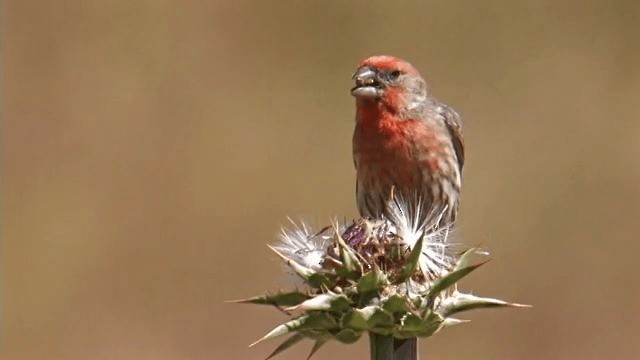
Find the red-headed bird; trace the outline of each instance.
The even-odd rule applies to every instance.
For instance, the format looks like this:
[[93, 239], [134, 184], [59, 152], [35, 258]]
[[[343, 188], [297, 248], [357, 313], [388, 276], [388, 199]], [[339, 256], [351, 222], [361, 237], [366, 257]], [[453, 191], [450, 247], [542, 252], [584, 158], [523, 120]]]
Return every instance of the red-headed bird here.
[[419, 221], [442, 226], [452, 223], [456, 218], [461, 187], [461, 172], [464, 161], [464, 151], [460, 118], [456, 111], [435, 99], [430, 93], [426, 82], [412, 65], [401, 59], [390, 56], [373, 56], [361, 62], [353, 77], [355, 84], [350, 93], [356, 98], [356, 124], [353, 140], [353, 154], [357, 175], [356, 194], [360, 215], [374, 217], [388, 216], [389, 201], [401, 199], [413, 207], [419, 203]]

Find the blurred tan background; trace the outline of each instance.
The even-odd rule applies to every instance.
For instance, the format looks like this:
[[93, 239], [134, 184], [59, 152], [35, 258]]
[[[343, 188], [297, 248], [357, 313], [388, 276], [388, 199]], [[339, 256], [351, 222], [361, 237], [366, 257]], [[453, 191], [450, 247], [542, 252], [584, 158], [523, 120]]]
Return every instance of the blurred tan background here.
[[[435, 95], [457, 108], [464, 118], [467, 152], [459, 240], [491, 249], [494, 260], [463, 283], [465, 290], [535, 305], [531, 310], [491, 311], [465, 314], [473, 322], [445, 331], [420, 344], [424, 359], [630, 359], [639, 357], [640, 281], [638, 274], [640, 183], [640, 4], [636, 1], [432, 1], [397, 3], [377, 1], [199, 2], [181, 1], [8, 1], [2, 3], [4, 86], [2, 137], [2, 359], [263, 359], [280, 342], [272, 340], [250, 349], [246, 346], [285, 318], [274, 309], [222, 303], [282, 287], [281, 264], [267, 249], [288, 215], [323, 225], [333, 216], [351, 218], [356, 215], [351, 145], [354, 112], [350, 77], [360, 59], [380, 52], [402, 56], [416, 65], [430, 81]], [[368, 346], [364, 339], [352, 347], [332, 343], [321, 350], [315, 359], [367, 359]], [[307, 342], [278, 358], [304, 359], [312, 343]]]

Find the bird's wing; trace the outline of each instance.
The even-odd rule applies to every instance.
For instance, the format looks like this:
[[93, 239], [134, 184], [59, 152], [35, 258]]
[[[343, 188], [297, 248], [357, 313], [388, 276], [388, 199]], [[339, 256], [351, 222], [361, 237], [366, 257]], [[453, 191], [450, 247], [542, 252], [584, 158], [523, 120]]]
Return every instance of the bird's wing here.
[[464, 160], [464, 140], [462, 134], [462, 121], [460, 115], [451, 107], [443, 103], [438, 103], [436, 106], [436, 111], [442, 117], [447, 128], [451, 136], [452, 142], [458, 161], [460, 171], [462, 171]]

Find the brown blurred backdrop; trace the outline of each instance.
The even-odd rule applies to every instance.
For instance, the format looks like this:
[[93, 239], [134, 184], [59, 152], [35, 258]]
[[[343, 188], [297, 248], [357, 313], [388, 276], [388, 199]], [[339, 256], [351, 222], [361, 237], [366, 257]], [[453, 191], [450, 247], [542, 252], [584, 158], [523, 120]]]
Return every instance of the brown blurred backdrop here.
[[[280, 342], [270, 341], [250, 349], [246, 346], [285, 318], [274, 309], [225, 304], [223, 300], [247, 297], [283, 286], [280, 263], [267, 249], [288, 215], [322, 225], [332, 216], [356, 216], [350, 136], [354, 124], [350, 77], [360, 59], [378, 53], [396, 54], [413, 62], [430, 81], [435, 94], [458, 109], [464, 116], [468, 158], [465, 173], [459, 240], [488, 247], [495, 259], [462, 285], [473, 292], [533, 304], [533, 310], [466, 313], [471, 323], [447, 330], [421, 343], [424, 359], [629, 359], [638, 357], [640, 289], [638, 271], [640, 192], [640, 9], [638, 1], [431, 1], [399, 3], [376, 1], [200, 2], [182, 1], [3, 1], [2, 248], [2, 359], [262, 359]], [[368, 347], [364, 339], [354, 346], [332, 344], [320, 350], [316, 359], [366, 358]], [[303, 359], [312, 344], [304, 343], [280, 359]]]

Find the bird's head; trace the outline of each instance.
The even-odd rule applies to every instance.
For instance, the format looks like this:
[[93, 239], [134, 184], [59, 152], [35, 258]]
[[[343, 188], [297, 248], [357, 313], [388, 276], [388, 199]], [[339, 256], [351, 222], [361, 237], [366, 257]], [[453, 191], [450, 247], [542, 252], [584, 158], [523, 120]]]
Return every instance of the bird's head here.
[[356, 85], [351, 89], [351, 94], [358, 99], [358, 106], [365, 106], [381, 104], [391, 111], [403, 113], [424, 105], [427, 95], [427, 85], [425, 81], [414, 67], [406, 61], [396, 57], [383, 55], [369, 57], [361, 62], [353, 76]]

